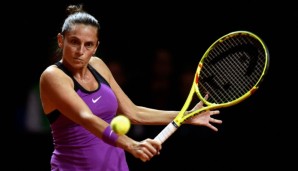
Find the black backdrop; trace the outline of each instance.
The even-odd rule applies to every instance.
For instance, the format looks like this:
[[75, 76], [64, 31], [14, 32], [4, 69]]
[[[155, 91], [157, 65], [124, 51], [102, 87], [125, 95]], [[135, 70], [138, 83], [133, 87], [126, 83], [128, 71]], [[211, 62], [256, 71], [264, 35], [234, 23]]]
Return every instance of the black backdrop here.
[[[220, 131], [217, 134], [203, 128], [185, 127], [193, 133], [187, 136], [180, 130], [164, 143], [161, 155], [154, 158], [149, 163], [143, 163], [128, 154], [128, 160], [131, 170], [162, 170], [160, 168], [194, 170], [217, 169], [240, 170], [244, 168], [264, 168], [289, 167], [293, 160], [286, 156], [298, 150], [293, 140], [297, 126], [291, 123], [295, 116], [296, 110], [290, 108], [294, 107], [296, 91], [293, 91], [296, 86], [295, 74], [297, 70], [295, 49], [297, 24], [297, 13], [292, 4], [280, 3], [262, 4], [258, 1], [214, 2], [180, 3], [162, 3], [158, 2], [138, 3], [123, 2], [112, 4], [108, 4], [98, 1], [85, 1], [85, 8], [101, 22], [101, 43], [98, 53], [105, 60], [112, 58], [120, 60], [134, 79], [130, 80], [137, 84], [145, 79], [134, 73], [143, 73], [148, 61], [148, 54], [158, 47], [166, 47], [172, 49], [176, 57], [175, 61], [180, 65], [188, 65], [196, 62], [212, 42], [224, 34], [237, 30], [247, 30], [257, 33], [266, 43], [270, 52], [270, 65], [269, 72], [259, 91], [245, 102], [229, 109], [223, 109], [220, 116], [224, 123], [219, 127]], [[3, 82], [9, 93], [4, 104], [9, 103], [11, 107], [7, 108], [9, 115], [2, 114], [1, 119], [5, 130], [10, 130], [3, 132], [15, 143], [5, 142], [12, 146], [7, 160], [14, 161], [16, 165], [9, 165], [12, 169], [21, 170], [48, 170], [49, 157], [51, 152], [51, 137], [19, 133], [16, 112], [25, 105], [28, 89], [37, 81], [42, 70], [48, 65], [55, 42], [56, 35], [60, 31], [65, 15], [65, 7], [71, 3], [78, 3], [83, 1], [50, 1], [33, 2], [9, 2], [2, 7], [9, 9], [8, 13], [4, 13], [2, 27], [4, 29], [2, 43], [4, 64], [2, 68], [4, 76], [9, 83]], [[132, 97], [137, 104], [142, 103], [142, 99]], [[278, 98], [286, 98], [286, 102]], [[140, 104], [149, 106], [151, 104]]]

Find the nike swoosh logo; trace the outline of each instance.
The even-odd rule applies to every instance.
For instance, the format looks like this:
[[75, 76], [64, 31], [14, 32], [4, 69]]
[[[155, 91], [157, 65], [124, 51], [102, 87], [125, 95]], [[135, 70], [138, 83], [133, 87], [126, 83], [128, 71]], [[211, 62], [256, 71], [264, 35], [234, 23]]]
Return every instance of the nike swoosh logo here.
[[98, 98], [94, 99], [92, 97], [92, 102], [95, 103], [102, 97], [100, 95]]

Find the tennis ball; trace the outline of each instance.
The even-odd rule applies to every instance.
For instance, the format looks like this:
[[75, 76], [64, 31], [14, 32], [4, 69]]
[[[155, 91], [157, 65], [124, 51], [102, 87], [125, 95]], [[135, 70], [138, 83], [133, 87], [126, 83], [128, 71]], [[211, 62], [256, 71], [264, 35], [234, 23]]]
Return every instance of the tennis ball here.
[[117, 115], [119, 116], [114, 117], [111, 122], [111, 126], [114, 132], [118, 133], [116, 134], [122, 135], [126, 134], [129, 130], [131, 125], [130, 121], [126, 116], [122, 115]]

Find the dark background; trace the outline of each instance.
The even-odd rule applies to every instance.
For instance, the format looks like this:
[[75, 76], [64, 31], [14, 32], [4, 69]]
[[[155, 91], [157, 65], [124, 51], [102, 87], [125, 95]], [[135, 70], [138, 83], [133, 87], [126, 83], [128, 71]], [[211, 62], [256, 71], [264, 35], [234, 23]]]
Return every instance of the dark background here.
[[[53, 0], [49, 1], [30, 2], [26, 1], [16, 2], [7, 2], [2, 8], [7, 8], [9, 12], [2, 14], [2, 35], [3, 71], [6, 96], [5, 102], [9, 107], [4, 106], [6, 113], [1, 115], [1, 121], [5, 136], [10, 137], [4, 140], [5, 146], [10, 147], [3, 163], [13, 170], [49, 170], [49, 162], [52, 149], [50, 135], [30, 134], [22, 131], [18, 121], [18, 111], [24, 108], [28, 91], [38, 80], [41, 72], [48, 64], [55, 46], [56, 36], [59, 31], [66, 16], [65, 10], [67, 5], [83, 2], [87, 11], [95, 16], [101, 22], [101, 43], [97, 54], [104, 60], [116, 59], [121, 61], [130, 77], [130, 88], [124, 89], [136, 104], [151, 107], [144, 102], [147, 94], [137, 85], [148, 78], [141, 77], [148, 67], [152, 51], [159, 47], [165, 47], [174, 51], [176, 64], [183, 67], [187, 66], [194, 67], [207, 48], [219, 37], [232, 31], [241, 30], [246, 30], [254, 32], [262, 38], [268, 47], [270, 55], [270, 66], [269, 71], [259, 91], [243, 103], [233, 107], [221, 110], [220, 118], [224, 123], [219, 126], [219, 133], [214, 133], [208, 129], [189, 126], [183, 126], [170, 138], [163, 145], [163, 149], [160, 156], [156, 156], [149, 162], [143, 163], [129, 154], [127, 156], [131, 170], [159, 170], [163, 167], [169, 169], [200, 170], [224, 169], [231, 170], [281, 168], [286, 171], [295, 161], [288, 156], [296, 154], [297, 150], [294, 139], [297, 126], [293, 121], [297, 111], [293, 107], [295, 103], [296, 91], [297, 55], [295, 50], [296, 46], [298, 13], [293, 4], [282, 2], [274, 4], [257, 1], [226, 1], [218, 3], [214, 1], [190, 3], [174, 2], [163, 3], [159, 2], [119, 2], [111, 4], [107, 4], [100, 1], [64, 1]], [[152, 131], [142, 138], [130, 133], [129, 135], [136, 139], [147, 138], [153, 138], [163, 127], [147, 128]], [[183, 102], [173, 110], [179, 110]], [[134, 96], [143, 92], [144, 96]]]

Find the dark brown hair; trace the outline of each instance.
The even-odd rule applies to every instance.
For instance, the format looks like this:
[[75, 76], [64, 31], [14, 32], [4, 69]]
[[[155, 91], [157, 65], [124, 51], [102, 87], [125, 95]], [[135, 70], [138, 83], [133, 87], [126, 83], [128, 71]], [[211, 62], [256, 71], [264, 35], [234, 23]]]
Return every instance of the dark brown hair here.
[[[74, 25], [79, 24], [90, 25], [97, 28], [98, 32], [97, 33], [97, 38], [99, 35], [100, 25], [97, 19], [96, 18], [85, 11], [84, 12], [83, 5], [81, 4], [77, 5], [69, 5], [66, 9], [66, 11], [68, 15], [66, 19], [65, 18], [64, 23], [62, 27], [61, 33], [64, 37], [65, 33], [66, 33], [71, 30]], [[54, 61], [60, 60], [62, 56], [62, 49], [58, 47], [54, 56]]]

